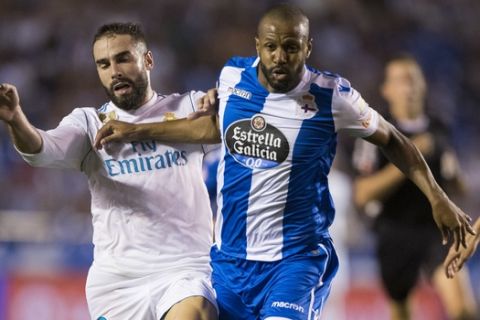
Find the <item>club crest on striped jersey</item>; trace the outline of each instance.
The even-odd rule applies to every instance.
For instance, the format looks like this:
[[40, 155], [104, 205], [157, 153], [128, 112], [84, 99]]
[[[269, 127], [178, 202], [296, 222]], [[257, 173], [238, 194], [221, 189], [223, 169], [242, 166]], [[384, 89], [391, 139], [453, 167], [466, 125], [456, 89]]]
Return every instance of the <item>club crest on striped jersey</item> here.
[[300, 118], [307, 119], [312, 117], [318, 112], [318, 108], [315, 102], [315, 97], [309, 93], [297, 98], [298, 105], [296, 113]]
[[267, 123], [266, 119], [261, 115], [256, 114], [252, 118], [238, 120], [229, 125], [225, 132], [225, 141], [229, 153], [234, 159], [245, 167], [259, 169], [267, 169], [275, 167], [285, 161], [289, 153], [289, 144], [284, 134], [276, 127]]

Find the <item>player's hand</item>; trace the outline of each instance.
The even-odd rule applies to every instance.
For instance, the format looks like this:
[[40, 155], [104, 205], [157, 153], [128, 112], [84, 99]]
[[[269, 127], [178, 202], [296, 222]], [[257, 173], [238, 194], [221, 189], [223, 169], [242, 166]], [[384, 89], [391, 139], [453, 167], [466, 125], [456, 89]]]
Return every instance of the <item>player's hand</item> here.
[[133, 124], [121, 121], [115, 120], [110, 120], [97, 132], [94, 143], [94, 147], [99, 150], [104, 146], [112, 142], [129, 141], [134, 140], [134, 135], [136, 126]]
[[467, 248], [461, 248], [457, 251], [452, 244], [447, 256], [444, 261], [444, 266], [447, 278], [453, 278], [458, 271], [462, 268], [464, 264], [474, 253], [478, 245], [480, 238], [472, 235], [467, 235]]
[[217, 89], [213, 88], [208, 90], [206, 94], [197, 102], [197, 111], [190, 113], [187, 117], [187, 119], [192, 120], [198, 118], [202, 116], [211, 115], [215, 115], [218, 110], [218, 106]]
[[12, 122], [19, 113], [20, 109], [19, 100], [19, 96], [17, 90], [15, 86], [8, 84], [4, 83], [0, 85], [0, 119], [8, 123]]
[[467, 233], [474, 235], [476, 234], [470, 223], [472, 219], [453, 203], [449, 198], [445, 196], [432, 205], [432, 212], [434, 220], [441, 232], [443, 240], [442, 241], [444, 245], [448, 243], [449, 239], [453, 239], [453, 245], [457, 252], [461, 245], [466, 248], [466, 239]]

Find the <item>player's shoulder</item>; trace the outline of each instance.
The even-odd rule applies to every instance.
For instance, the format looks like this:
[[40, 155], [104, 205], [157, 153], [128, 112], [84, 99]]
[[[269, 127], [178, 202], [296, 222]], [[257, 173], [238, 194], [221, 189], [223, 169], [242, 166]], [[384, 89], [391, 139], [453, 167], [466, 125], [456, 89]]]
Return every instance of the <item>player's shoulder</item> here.
[[196, 103], [199, 99], [205, 95], [204, 91], [191, 90], [181, 93], [173, 93], [166, 95], [159, 95], [158, 99], [156, 103], [156, 108], [159, 109], [170, 112], [178, 112], [184, 116], [190, 112], [194, 111]]
[[78, 107], [74, 108], [70, 114], [70, 116], [76, 118], [80, 120], [84, 120], [83, 119], [87, 120], [92, 117], [96, 118], [99, 113], [103, 112], [107, 112], [108, 108], [107, 107], [108, 103], [105, 103], [105, 104], [99, 107]]
[[247, 57], [238, 56], [234, 56], [227, 60], [226, 64], [225, 62], [225, 67], [244, 68], [255, 66], [257, 61], [258, 57], [253, 56]]
[[331, 89], [337, 94], [342, 94], [351, 93], [352, 89], [350, 81], [345, 78], [339, 74], [328, 71], [321, 71], [312, 67], [308, 66], [306, 71], [309, 72], [311, 77], [311, 82], [321, 88]]
[[201, 97], [205, 95], [205, 92], [204, 92], [200, 90], [192, 90], [181, 93], [173, 93], [166, 95], [159, 95], [159, 97], [157, 103], [162, 104], [171, 104], [194, 101]]

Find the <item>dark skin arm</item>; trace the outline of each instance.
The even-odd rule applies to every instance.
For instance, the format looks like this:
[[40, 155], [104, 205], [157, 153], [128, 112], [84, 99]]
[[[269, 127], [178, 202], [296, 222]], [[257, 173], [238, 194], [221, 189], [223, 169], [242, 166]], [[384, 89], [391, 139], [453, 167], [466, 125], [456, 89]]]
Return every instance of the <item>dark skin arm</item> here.
[[461, 244], [466, 248], [466, 233], [475, 234], [469, 222], [471, 218], [455, 205], [437, 183], [432, 174], [421, 153], [410, 140], [398, 131], [395, 127], [381, 117], [379, 122], [379, 126], [376, 132], [365, 139], [378, 146], [387, 158], [406, 176], [415, 183], [428, 199], [432, 207], [432, 214], [435, 221], [442, 234], [444, 245], [448, 242], [449, 238], [453, 238], [455, 248], [457, 251]]
[[[442, 234], [444, 244], [448, 242], [449, 238], [453, 238], [455, 248], [459, 248], [460, 244], [466, 247], [465, 238], [467, 233], [476, 234], [469, 223], [470, 218], [451, 201], [435, 180], [422, 155], [412, 142], [381, 117], [378, 129], [370, 136], [366, 140], [377, 145], [391, 162], [406, 176], [414, 182], [426, 196], [432, 207], [432, 214], [435, 221]], [[114, 141], [140, 140], [150, 138], [162, 141], [196, 143], [210, 143], [219, 142], [220, 136], [217, 116], [206, 116], [193, 120], [183, 119], [169, 122], [134, 125], [113, 121], [108, 123], [98, 133], [94, 145], [99, 148], [106, 143]]]
[[214, 144], [220, 142], [220, 133], [216, 109], [218, 105], [216, 89], [211, 89], [197, 102], [197, 111], [189, 114], [187, 118], [159, 123], [155, 123], [133, 124], [115, 120], [108, 121], [97, 133], [94, 144], [95, 148], [100, 149], [105, 145], [111, 142], [153, 139], [158, 141], [182, 143], [195, 143]]
[[220, 134], [218, 126], [218, 120], [216, 115], [203, 116], [193, 119], [182, 119], [157, 123], [133, 124], [116, 120], [112, 120], [106, 123], [97, 133], [94, 144], [95, 148], [100, 149], [106, 144], [113, 142], [153, 139], [159, 141], [179, 143], [199, 143], [212, 144], [220, 142]]

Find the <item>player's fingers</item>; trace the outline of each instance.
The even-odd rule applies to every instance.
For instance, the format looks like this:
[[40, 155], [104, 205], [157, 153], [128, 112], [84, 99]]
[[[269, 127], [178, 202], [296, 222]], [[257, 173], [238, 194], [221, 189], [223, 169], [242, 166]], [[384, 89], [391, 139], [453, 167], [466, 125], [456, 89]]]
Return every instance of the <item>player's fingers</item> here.
[[446, 227], [441, 227], [440, 232], [441, 230], [442, 238], [442, 244], [445, 245], [448, 243], [448, 239], [449, 229]]
[[119, 134], [113, 133], [109, 135], [104, 137], [100, 140], [100, 144], [103, 146], [107, 145], [107, 144], [121, 140], [121, 135]]
[[198, 110], [200, 111], [196, 111], [191, 113], [187, 115], [187, 119], [189, 120], [193, 120], [198, 118], [204, 115], [205, 113], [204, 111]]
[[476, 235], [476, 232], [470, 224], [466, 224], [466, 231], [471, 234], [474, 235]]
[[455, 250], [458, 251], [461, 243], [462, 243], [461, 235], [460, 234], [461, 232], [459, 227], [458, 227], [453, 230], [453, 235], [455, 247]]
[[216, 101], [216, 97], [217, 93], [216, 89], [212, 89], [208, 90], [207, 94], [209, 101], [212, 106], [215, 105]]
[[453, 264], [449, 264], [446, 269], [446, 272], [447, 278], [453, 278], [455, 274], [455, 269]]
[[99, 129], [96, 135], [94, 142], [94, 147], [97, 149], [101, 149], [103, 144], [102, 143], [103, 139], [107, 136], [112, 134], [112, 130], [111, 125], [107, 123], [103, 127]]
[[461, 243], [464, 248], [467, 248], [466, 237], [466, 226], [465, 224], [460, 227], [460, 229]]
[[455, 262], [455, 271], [457, 272], [462, 269], [463, 266], [466, 260], [461, 257], [459, 257]]

